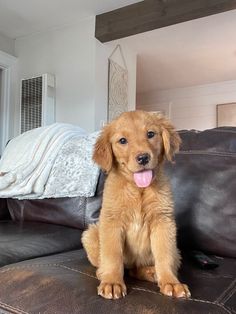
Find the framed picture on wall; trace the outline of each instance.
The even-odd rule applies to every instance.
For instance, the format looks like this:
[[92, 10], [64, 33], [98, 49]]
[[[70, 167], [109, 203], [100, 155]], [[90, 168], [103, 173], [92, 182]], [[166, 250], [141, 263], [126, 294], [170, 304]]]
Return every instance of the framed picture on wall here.
[[217, 115], [217, 127], [228, 126], [236, 126], [236, 102], [234, 103], [229, 103], [221, 104], [217, 105], [216, 111]]

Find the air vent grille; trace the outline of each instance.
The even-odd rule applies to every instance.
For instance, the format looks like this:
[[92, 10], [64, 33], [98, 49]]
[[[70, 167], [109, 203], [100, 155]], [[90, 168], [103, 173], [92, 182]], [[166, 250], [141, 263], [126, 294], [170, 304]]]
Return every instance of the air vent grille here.
[[42, 76], [39, 77], [22, 80], [21, 103], [21, 133], [42, 126], [42, 88], [43, 80]]

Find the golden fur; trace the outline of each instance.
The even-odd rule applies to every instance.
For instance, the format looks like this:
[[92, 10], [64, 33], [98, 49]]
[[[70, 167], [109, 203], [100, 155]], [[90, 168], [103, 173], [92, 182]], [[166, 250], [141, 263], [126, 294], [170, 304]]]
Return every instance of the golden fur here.
[[[90, 262], [97, 268], [97, 276], [100, 281], [97, 294], [109, 299], [116, 299], [126, 295], [126, 287], [123, 279], [124, 271], [124, 266], [130, 270], [130, 275], [139, 279], [157, 282], [161, 292], [165, 295], [179, 297], [189, 297], [190, 293], [187, 286], [178, 282], [177, 273], [180, 263], [180, 255], [176, 246], [176, 227], [173, 212], [173, 204], [169, 184], [162, 171], [162, 164], [165, 159], [171, 161], [174, 154], [179, 149], [180, 138], [169, 121], [162, 116], [141, 111], [125, 112], [104, 128], [95, 145], [93, 159], [108, 175], [104, 189], [103, 202], [99, 222], [90, 226], [83, 234], [82, 241]], [[134, 183], [134, 173], [150, 168], [153, 174], [152, 181], [148, 187], [140, 188]], [[144, 153], [149, 153], [150, 161], [144, 165], [137, 163], [137, 156]], [[148, 138], [147, 134], [150, 130], [154, 134], [152, 138]], [[127, 143], [120, 143], [120, 138], [125, 138]]]

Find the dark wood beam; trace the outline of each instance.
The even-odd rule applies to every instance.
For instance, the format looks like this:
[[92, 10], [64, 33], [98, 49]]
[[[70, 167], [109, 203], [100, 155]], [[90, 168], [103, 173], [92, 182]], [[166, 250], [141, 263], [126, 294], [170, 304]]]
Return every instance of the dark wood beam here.
[[163, 27], [187, 21], [235, 9], [236, 9], [236, 0], [146, 0], [119, 9], [102, 14], [96, 16], [96, 24], [95, 37], [102, 42], [106, 42], [117, 39], [144, 32]]

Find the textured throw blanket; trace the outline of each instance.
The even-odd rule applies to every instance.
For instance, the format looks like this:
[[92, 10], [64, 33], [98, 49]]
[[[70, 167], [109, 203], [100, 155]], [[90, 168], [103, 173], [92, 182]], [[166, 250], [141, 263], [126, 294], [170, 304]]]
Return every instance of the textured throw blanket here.
[[99, 169], [92, 160], [92, 156], [93, 146], [99, 133], [87, 135], [85, 131], [78, 127], [67, 124], [56, 123], [47, 127], [42, 127], [26, 132], [10, 141], [6, 148], [0, 161], [0, 197], [4, 198], [9, 197], [21, 199], [31, 199], [82, 196], [86, 197], [95, 195], [97, 182], [99, 174]]

